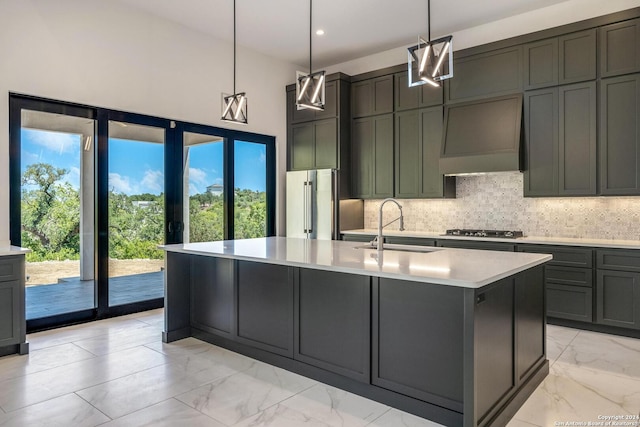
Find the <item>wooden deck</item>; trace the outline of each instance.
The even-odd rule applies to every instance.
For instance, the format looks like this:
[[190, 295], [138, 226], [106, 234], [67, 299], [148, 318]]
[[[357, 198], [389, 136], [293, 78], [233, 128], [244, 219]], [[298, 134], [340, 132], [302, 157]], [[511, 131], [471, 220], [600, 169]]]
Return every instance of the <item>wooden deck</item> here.
[[[87, 309], [95, 308], [95, 298], [94, 281], [82, 281], [78, 278], [61, 279], [57, 284], [31, 286], [26, 288], [26, 319], [34, 319]], [[113, 306], [164, 297], [164, 271], [155, 272], [110, 278], [109, 290], [109, 305]]]

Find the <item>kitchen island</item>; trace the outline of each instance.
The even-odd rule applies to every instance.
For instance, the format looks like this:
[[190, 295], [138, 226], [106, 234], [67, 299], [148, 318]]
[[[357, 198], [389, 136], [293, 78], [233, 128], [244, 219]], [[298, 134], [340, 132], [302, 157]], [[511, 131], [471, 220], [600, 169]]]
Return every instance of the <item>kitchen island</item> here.
[[192, 336], [415, 414], [447, 426], [504, 426], [549, 371], [545, 348], [545, 313], [543, 264], [552, 258], [548, 255], [423, 247], [419, 253], [401, 245], [381, 252], [363, 247], [362, 243], [269, 237], [269, 238], [162, 246], [167, 251], [164, 342]]

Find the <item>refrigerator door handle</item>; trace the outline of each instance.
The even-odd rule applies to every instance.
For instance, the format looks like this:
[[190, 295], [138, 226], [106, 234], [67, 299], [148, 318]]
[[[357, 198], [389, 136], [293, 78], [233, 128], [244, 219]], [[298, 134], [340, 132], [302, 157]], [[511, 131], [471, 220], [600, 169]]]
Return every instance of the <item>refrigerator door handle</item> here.
[[305, 234], [308, 233], [307, 224], [307, 220], [308, 216], [307, 212], [308, 208], [307, 203], [308, 198], [307, 197], [307, 181], [303, 182], [303, 194], [302, 198], [303, 208], [303, 230]]
[[313, 193], [313, 181], [309, 181], [308, 184], [308, 194], [307, 198], [308, 204], [308, 231], [309, 233], [313, 233], [313, 198], [314, 200]]

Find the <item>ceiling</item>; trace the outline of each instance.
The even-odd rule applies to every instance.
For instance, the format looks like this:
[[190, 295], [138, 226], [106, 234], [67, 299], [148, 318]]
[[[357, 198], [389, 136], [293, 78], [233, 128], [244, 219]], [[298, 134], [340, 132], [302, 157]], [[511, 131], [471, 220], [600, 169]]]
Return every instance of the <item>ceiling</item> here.
[[[313, 53], [314, 69], [325, 67], [397, 47], [409, 45], [416, 41], [419, 34], [427, 36], [427, 0], [316, 0], [313, 6], [313, 31], [321, 28], [325, 30], [325, 36], [313, 36]], [[237, 0], [237, 36], [238, 44], [279, 59], [303, 66], [308, 65], [309, 51], [309, 2], [302, 0]], [[432, 0], [431, 5], [432, 37], [442, 36], [461, 30], [559, 3], [568, 0]], [[233, 41], [233, 0], [117, 0], [125, 4], [224, 40]]]

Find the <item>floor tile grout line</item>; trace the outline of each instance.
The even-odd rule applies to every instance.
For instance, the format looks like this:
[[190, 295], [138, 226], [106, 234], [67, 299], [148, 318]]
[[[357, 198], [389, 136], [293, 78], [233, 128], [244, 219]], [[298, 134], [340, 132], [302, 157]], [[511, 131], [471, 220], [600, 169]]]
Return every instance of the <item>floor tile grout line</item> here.
[[587, 366], [588, 365], [579, 365], [561, 361], [560, 363], [565, 365], [570, 369], [586, 370], [591, 373], [599, 375], [609, 375], [640, 383], [640, 377], [635, 377], [628, 374], [603, 370]]
[[379, 416], [377, 417], [373, 420], [366, 424], [368, 426], [372, 424], [388, 413], [394, 408], [390, 407], [387, 410]]
[[[95, 409], [97, 411], [102, 414], [110, 420], [105, 422], [105, 423], [113, 420], [115, 419], [109, 416], [97, 407], [90, 402], [85, 399], [76, 392], [72, 393], [74, 394], [79, 398]], [[105, 424], [104, 423], [100, 423], [103, 424]]]

